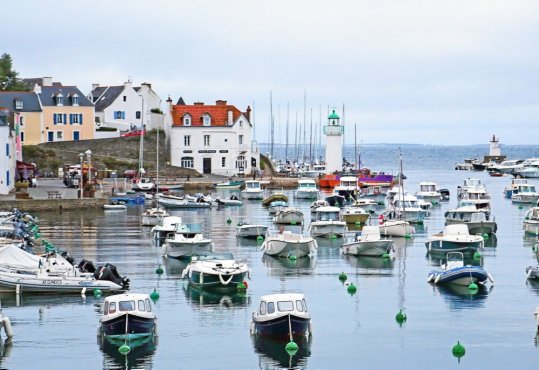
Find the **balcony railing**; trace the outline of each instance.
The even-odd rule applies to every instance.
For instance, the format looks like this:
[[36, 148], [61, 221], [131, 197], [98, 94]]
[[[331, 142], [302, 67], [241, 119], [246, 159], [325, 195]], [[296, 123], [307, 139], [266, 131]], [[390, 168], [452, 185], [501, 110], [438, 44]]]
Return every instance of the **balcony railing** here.
[[335, 126], [331, 125], [327, 125], [323, 127], [323, 133], [326, 135], [342, 135], [344, 132], [344, 126], [336, 125]]

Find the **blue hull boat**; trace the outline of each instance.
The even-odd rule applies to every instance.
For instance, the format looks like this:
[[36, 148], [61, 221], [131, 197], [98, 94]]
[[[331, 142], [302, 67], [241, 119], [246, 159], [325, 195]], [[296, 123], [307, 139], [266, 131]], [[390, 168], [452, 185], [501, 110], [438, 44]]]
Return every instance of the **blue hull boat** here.
[[485, 284], [489, 278], [493, 283], [493, 278], [488, 274], [486, 270], [479, 266], [464, 265], [463, 258], [463, 253], [459, 252], [451, 252], [447, 254], [447, 262], [441, 265], [441, 269], [431, 271], [428, 276], [428, 282], [431, 282], [435, 284], [446, 284], [448, 283], [467, 286], [473, 283]]

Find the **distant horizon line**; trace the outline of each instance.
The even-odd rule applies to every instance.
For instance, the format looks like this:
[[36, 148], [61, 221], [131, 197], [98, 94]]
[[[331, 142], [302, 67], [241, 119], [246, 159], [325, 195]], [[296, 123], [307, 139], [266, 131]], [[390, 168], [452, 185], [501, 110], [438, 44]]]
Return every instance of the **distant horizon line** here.
[[[396, 146], [394, 147], [403, 146], [415, 146], [434, 147], [438, 146], [447, 147], [463, 147], [478, 146], [489, 147], [490, 144], [432, 144], [410, 143], [362, 143], [357, 146]], [[500, 146], [528, 146], [532, 147], [535, 146], [539, 146], [535, 144], [500, 144]], [[286, 146], [286, 143], [273, 143], [274, 146]], [[271, 143], [267, 142], [259, 142], [258, 145], [271, 145]], [[310, 143], [300, 144], [298, 142], [297, 146], [310, 145]], [[356, 144], [350, 143], [342, 145], [346, 146], [353, 146]], [[311, 144], [314, 146], [324, 146], [326, 145], [315, 144]], [[297, 144], [289, 143], [288, 146], [294, 146]]]

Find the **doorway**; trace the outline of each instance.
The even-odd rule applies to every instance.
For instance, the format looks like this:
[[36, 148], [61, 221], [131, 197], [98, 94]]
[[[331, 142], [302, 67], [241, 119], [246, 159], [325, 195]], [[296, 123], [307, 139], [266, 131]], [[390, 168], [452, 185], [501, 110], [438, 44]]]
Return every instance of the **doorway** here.
[[211, 174], [211, 158], [203, 158], [203, 174]]

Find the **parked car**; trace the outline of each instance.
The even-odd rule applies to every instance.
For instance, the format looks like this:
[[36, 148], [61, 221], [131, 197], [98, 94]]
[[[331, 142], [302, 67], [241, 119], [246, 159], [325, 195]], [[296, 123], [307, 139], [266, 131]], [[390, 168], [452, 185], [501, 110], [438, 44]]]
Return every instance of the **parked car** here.
[[132, 130], [125, 133], [121, 134], [121, 137], [127, 137], [136, 136], [140, 136], [145, 134], [145, 130], [141, 130], [139, 129], [137, 130]]
[[136, 170], [125, 170], [123, 174], [124, 177], [127, 178], [132, 179], [136, 177]]

